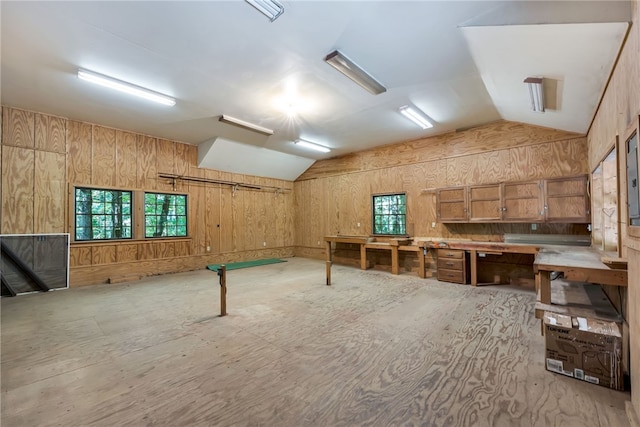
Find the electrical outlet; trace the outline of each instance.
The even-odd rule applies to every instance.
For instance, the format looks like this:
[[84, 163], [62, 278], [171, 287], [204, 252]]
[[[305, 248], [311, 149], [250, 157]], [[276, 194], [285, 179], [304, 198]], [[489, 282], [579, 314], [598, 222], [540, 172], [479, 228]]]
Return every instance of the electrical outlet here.
[[322, 243], [319, 241], [318, 240], [317, 245], [320, 245]]
[[210, 252], [211, 248], [210, 246], [207, 246], [206, 249], [207, 252]]
[[267, 243], [265, 242], [267, 241], [263, 242], [263, 246], [266, 247]]
[[432, 222], [431, 224], [432, 228], [435, 228], [436, 226], [436, 222]]
[[536, 229], [537, 231], [537, 224], [533, 223], [532, 225], [531, 223], [531, 230], [535, 231]]
[[357, 225], [358, 229], [360, 227], [360, 223], [358, 221]]

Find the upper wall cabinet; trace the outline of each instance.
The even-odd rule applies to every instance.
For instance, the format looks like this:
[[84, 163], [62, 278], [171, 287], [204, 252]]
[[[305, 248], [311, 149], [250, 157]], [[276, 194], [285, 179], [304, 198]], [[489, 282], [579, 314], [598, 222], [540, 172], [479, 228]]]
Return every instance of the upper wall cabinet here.
[[468, 218], [467, 199], [467, 194], [466, 187], [451, 187], [453, 188], [438, 189], [436, 193], [437, 201], [437, 217], [440, 222], [467, 222]]
[[439, 221], [444, 223], [455, 222], [551, 222], [584, 223], [590, 221], [586, 176], [508, 183], [439, 189], [435, 192], [437, 196], [437, 212]]
[[588, 181], [586, 176], [581, 176], [577, 177], [552, 179], [545, 181], [545, 215], [546, 221], [554, 222], [588, 223], [590, 220], [590, 205], [587, 190]]

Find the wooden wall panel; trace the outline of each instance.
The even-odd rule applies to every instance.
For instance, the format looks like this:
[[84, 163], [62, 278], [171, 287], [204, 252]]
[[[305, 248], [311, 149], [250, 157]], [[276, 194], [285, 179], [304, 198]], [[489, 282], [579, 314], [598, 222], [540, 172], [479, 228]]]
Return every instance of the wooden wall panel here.
[[70, 249], [70, 267], [86, 266], [90, 266], [92, 263], [92, 247], [84, 245], [82, 246], [72, 246]]
[[137, 259], [137, 253], [138, 245], [134, 243], [129, 244], [118, 244], [116, 247], [116, 262], [120, 263], [136, 261]]
[[35, 149], [38, 150], [53, 152], [62, 154], [66, 153], [66, 121], [64, 118], [40, 114], [35, 114]]
[[[156, 153], [157, 171], [158, 174], [162, 173], [173, 174], [175, 173], [175, 160], [176, 150], [175, 148], [177, 144], [173, 141], [162, 139], [157, 139], [157, 149]], [[171, 180], [163, 179], [157, 179], [156, 185], [156, 189], [160, 191], [174, 191], [174, 184]]]
[[3, 130], [3, 144], [18, 147], [34, 149], [35, 135], [35, 114], [32, 112], [6, 107], [2, 108], [3, 118], [2, 122]]
[[207, 220], [207, 210], [208, 206], [207, 193], [208, 189], [204, 184], [192, 183], [190, 186], [190, 192], [188, 201], [189, 207], [189, 233], [192, 238], [192, 253], [197, 254], [202, 254], [207, 252], [206, 247], [210, 246], [213, 252], [213, 247], [209, 240], [208, 230], [209, 224]]
[[116, 244], [111, 245], [92, 246], [92, 265], [103, 264], [111, 264], [116, 262]]
[[108, 188], [114, 188], [116, 185], [116, 133], [115, 129], [98, 126], [93, 126], [92, 163], [92, 184], [98, 186]]
[[33, 149], [29, 149], [4, 145], [2, 153], [2, 234], [14, 234], [33, 233], [34, 219], [34, 179], [35, 153]]
[[175, 256], [175, 246], [174, 242], [168, 241], [165, 241], [156, 243], [156, 258], [171, 258]]
[[137, 156], [136, 160], [137, 166], [137, 187], [141, 189], [150, 190], [156, 190], [157, 170], [156, 158], [157, 148], [157, 142], [155, 138], [144, 135], [137, 135]]
[[115, 135], [116, 145], [116, 187], [124, 189], [133, 189], [137, 187], [137, 135], [133, 133], [121, 131], [117, 130]]
[[[220, 252], [225, 253], [234, 251], [234, 224], [233, 207], [234, 193], [231, 187], [227, 186], [222, 186], [220, 190], [221, 191], [220, 204]], [[231, 181], [231, 174], [222, 172], [220, 175], [220, 179], [226, 181]]]
[[456, 186], [502, 182], [510, 180], [510, 173], [511, 169], [508, 149], [485, 153], [458, 157], [447, 159], [447, 186]]
[[380, 147], [335, 159], [321, 160], [313, 164], [297, 181], [303, 180], [358, 172], [405, 165], [460, 156], [464, 156], [517, 147], [576, 138], [581, 136], [573, 133], [527, 125], [520, 123], [501, 121], [461, 132], [453, 132], [423, 139]]
[[[247, 223], [246, 212], [244, 204], [244, 196], [245, 192], [239, 189], [232, 189], [231, 196], [232, 228], [232, 233], [233, 251], [245, 251], [247, 246], [245, 242], [253, 240], [253, 234], [251, 229], [247, 229]], [[242, 182], [243, 178], [243, 175], [231, 174], [231, 181]]]
[[67, 205], [66, 176], [66, 155], [53, 152], [41, 151], [36, 151], [34, 173], [34, 233], [61, 233], [67, 231], [65, 211]]
[[587, 138], [578, 138], [567, 141], [556, 142], [547, 144], [540, 144], [518, 148], [510, 149], [511, 174], [510, 181], [520, 181], [543, 178], [549, 178], [585, 174], [589, 173], [587, 154]]
[[68, 180], [70, 184], [78, 184], [87, 185], [91, 184], [92, 168], [92, 127], [90, 124], [73, 121], [68, 121], [66, 126], [67, 130], [67, 135], [68, 157], [67, 168]]

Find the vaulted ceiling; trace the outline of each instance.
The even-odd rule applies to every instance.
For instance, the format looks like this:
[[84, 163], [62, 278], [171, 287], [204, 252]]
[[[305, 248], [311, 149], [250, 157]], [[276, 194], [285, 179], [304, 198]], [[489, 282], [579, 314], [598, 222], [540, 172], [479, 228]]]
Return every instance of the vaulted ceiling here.
[[[316, 159], [332, 157], [377, 146], [434, 135], [505, 119], [581, 133], [587, 132], [629, 26], [630, 3], [620, 1], [282, 1], [285, 11], [273, 23], [243, 0], [180, 2], [161, 1], [111, 2], [1, 2], [1, 95], [3, 104], [200, 145], [202, 165], [235, 171], [247, 166], [247, 158], [252, 158], [260, 175], [293, 179]], [[178, 103], [172, 107], [160, 106], [78, 80], [77, 68], [94, 71], [175, 97]], [[387, 92], [374, 96], [325, 63], [322, 58], [337, 48], [385, 85]], [[546, 113], [532, 113], [524, 79], [531, 76], [545, 77]], [[435, 126], [424, 131], [400, 115], [397, 108], [409, 104], [421, 109]], [[276, 131], [269, 137], [217, 121], [223, 113]], [[329, 154], [310, 152], [292, 143], [300, 137], [332, 148]], [[294, 116], [283, 110], [291, 103], [298, 109]]]

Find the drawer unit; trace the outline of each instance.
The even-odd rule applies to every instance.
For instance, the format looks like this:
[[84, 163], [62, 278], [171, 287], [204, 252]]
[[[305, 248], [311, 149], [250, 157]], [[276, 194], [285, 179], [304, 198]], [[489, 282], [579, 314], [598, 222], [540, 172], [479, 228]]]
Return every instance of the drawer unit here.
[[443, 281], [465, 284], [468, 283], [469, 273], [469, 257], [465, 250], [438, 249], [437, 256], [437, 274], [438, 280]]

